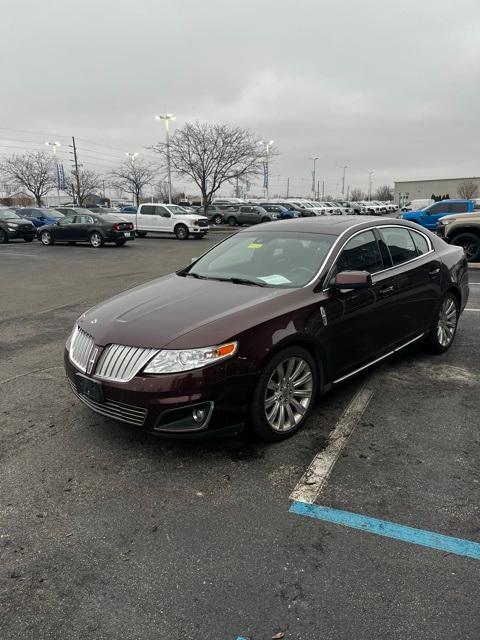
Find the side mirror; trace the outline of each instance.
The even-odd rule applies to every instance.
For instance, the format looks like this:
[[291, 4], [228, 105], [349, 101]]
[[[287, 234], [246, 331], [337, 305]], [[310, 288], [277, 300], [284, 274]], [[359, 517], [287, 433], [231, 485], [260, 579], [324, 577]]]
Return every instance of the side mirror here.
[[337, 274], [333, 283], [333, 287], [337, 289], [357, 289], [368, 288], [372, 286], [372, 281], [371, 274], [366, 271], [344, 271]]

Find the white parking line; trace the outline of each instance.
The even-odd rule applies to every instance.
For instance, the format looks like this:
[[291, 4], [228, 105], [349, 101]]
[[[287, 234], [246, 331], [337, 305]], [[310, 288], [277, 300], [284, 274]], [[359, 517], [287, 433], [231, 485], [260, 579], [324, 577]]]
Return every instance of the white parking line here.
[[0, 258], [3, 254], [3, 256], [22, 256], [35, 257], [39, 257], [38, 255], [32, 254], [23, 253], [10, 251], [5, 252], [1, 251], [3, 252], [0, 252]]
[[470, 308], [465, 308], [464, 311], [476, 312], [480, 312], [480, 309]]
[[373, 392], [366, 381], [357, 392], [346, 408], [329, 437], [328, 443], [325, 449], [317, 454], [291, 494], [290, 499], [306, 503], [314, 503], [324, 486], [341, 452], [345, 446], [373, 396]]

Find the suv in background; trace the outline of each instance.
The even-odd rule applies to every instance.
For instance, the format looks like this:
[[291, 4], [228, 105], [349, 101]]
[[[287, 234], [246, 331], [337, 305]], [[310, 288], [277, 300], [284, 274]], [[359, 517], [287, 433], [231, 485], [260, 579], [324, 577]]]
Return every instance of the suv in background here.
[[436, 202], [420, 210], [407, 212], [402, 214], [401, 218], [414, 222], [431, 230], [435, 230], [438, 222], [441, 218], [450, 214], [470, 213], [474, 211], [475, 206], [473, 200], [456, 200], [450, 199]]
[[33, 223], [28, 219], [20, 217], [16, 211], [10, 208], [0, 208], [0, 244], [6, 243], [11, 239], [22, 239], [26, 242], [32, 242], [36, 234], [36, 229]]
[[234, 210], [228, 212], [224, 212], [227, 224], [231, 226], [240, 226], [244, 224], [252, 225], [255, 224], [268, 222], [278, 219], [278, 214], [273, 212], [269, 212], [260, 206], [252, 205], [243, 205]]
[[221, 206], [215, 204], [211, 204], [206, 207], [202, 206], [195, 212], [201, 215], [206, 216], [210, 222], [216, 225], [222, 224], [224, 220], [224, 213], [225, 205]]
[[436, 227], [437, 235], [449, 243], [458, 246], [462, 246], [469, 262], [480, 262], [480, 204], [472, 213], [463, 213], [455, 215], [450, 215], [442, 217], [438, 222]]

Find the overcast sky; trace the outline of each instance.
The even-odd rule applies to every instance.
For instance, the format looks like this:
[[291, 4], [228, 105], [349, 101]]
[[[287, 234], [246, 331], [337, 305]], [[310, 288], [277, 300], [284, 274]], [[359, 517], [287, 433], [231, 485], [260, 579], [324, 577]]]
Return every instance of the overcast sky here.
[[352, 187], [367, 187], [369, 170], [374, 170], [374, 186], [403, 179], [480, 175], [479, 132], [480, 4], [479, 0], [241, 0], [47, 0], [2, 0], [0, 56], [0, 156], [15, 150], [13, 146], [35, 147], [30, 141], [44, 142], [46, 133], [66, 144], [72, 133], [83, 141], [78, 144], [82, 162], [98, 169], [119, 161], [123, 151], [139, 151], [163, 137], [162, 125], [153, 119], [154, 113], [171, 112], [177, 115], [176, 127], [189, 120], [223, 121], [248, 127], [262, 138], [273, 139], [280, 153], [271, 168], [271, 191], [290, 175], [293, 192], [309, 191], [312, 156], [318, 156], [317, 175], [332, 193], [341, 181], [341, 165], [348, 165], [347, 182]]

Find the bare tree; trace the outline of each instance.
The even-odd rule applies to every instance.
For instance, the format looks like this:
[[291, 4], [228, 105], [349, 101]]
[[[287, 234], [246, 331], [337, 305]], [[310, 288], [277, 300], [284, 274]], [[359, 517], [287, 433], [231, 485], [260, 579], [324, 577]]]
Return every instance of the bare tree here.
[[6, 159], [0, 166], [0, 172], [8, 183], [15, 188], [24, 188], [34, 195], [38, 207], [42, 205], [42, 197], [48, 194], [56, 185], [54, 169], [55, 165], [54, 161], [51, 155], [44, 152], [33, 151], [22, 155], [16, 154]]
[[354, 202], [366, 200], [367, 196], [365, 192], [362, 189], [358, 188], [353, 188], [350, 193], [350, 200]]
[[393, 201], [393, 188], [389, 185], [382, 185], [377, 188], [374, 195], [374, 199], [380, 201]]
[[65, 185], [64, 189], [72, 198], [77, 205], [83, 206], [87, 198], [91, 193], [99, 188], [101, 183], [101, 177], [93, 170], [80, 168], [78, 172], [78, 181], [76, 169], [72, 171], [69, 176], [65, 178]]
[[152, 184], [157, 177], [158, 173], [158, 168], [153, 164], [142, 159], [133, 158], [129, 158], [116, 168], [110, 172], [110, 182], [113, 187], [127, 192], [132, 194], [138, 207], [140, 203], [141, 194], [145, 186]]
[[[252, 177], [261, 173], [266, 158], [264, 146], [247, 130], [225, 124], [210, 124], [197, 122], [186, 124], [171, 136], [169, 145], [171, 168], [181, 178], [190, 178], [201, 190], [204, 205], [209, 204], [215, 194], [223, 184], [241, 178]], [[162, 142], [152, 148], [166, 160], [167, 156], [167, 146]], [[274, 155], [270, 150], [270, 157]]]
[[461, 183], [460, 184], [457, 190], [459, 197], [465, 199], [470, 199], [475, 197], [478, 193], [478, 185], [474, 181], [470, 180], [466, 180]]

